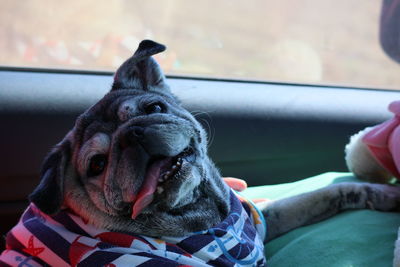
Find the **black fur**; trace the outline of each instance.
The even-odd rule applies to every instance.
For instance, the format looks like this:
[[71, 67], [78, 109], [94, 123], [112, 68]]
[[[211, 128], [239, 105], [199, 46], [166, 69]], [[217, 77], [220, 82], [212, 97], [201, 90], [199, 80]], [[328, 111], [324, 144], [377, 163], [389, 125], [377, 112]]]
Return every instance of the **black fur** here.
[[150, 40], [143, 40], [140, 44], [134, 55], [124, 62], [117, 71], [114, 78], [114, 82], [112, 86], [112, 91], [116, 90], [127, 89], [141, 89], [146, 91], [149, 90], [149, 86], [157, 86], [163, 82], [163, 75], [157, 70], [159, 69], [154, 66], [158, 64], [150, 57], [153, 55], [162, 52], [167, 48], [163, 45]]
[[65, 167], [70, 154], [70, 141], [65, 141], [54, 148], [52, 152], [48, 155], [43, 164], [41, 172], [41, 180], [39, 185], [35, 189], [29, 196], [29, 200], [35, 204], [39, 209], [48, 214], [53, 214], [57, 213], [60, 209], [63, 201], [63, 179]]

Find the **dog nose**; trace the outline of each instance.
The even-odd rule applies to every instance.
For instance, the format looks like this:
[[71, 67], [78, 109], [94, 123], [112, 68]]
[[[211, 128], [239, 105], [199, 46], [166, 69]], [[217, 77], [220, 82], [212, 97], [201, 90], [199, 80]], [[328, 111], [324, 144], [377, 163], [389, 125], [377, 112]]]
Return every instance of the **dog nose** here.
[[122, 136], [120, 143], [122, 148], [124, 148], [132, 145], [135, 144], [141, 143], [145, 138], [145, 130], [143, 127], [137, 126], [132, 126], [128, 128]]
[[152, 123], [154, 124], [136, 125], [132, 125], [127, 127], [121, 136], [120, 143], [122, 149], [129, 147], [136, 147], [139, 145], [150, 155], [175, 156], [181, 152], [189, 145], [192, 135], [192, 129], [189, 124], [187, 127], [185, 124], [179, 125], [172, 123]]
[[144, 136], [144, 128], [139, 126], [134, 126], [130, 128], [130, 131], [131, 137], [139, 139], [142, 139]]

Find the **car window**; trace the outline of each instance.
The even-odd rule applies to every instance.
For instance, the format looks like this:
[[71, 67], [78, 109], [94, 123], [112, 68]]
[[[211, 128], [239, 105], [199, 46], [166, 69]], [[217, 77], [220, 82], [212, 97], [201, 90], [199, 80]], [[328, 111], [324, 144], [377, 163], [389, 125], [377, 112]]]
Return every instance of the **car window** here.
[[152, 39], [168, 45], [168, 50], [156, 57], [168, 75], [176, 75], [253, 80], [379, 88], [400, 89], [400, 66], [383, 51], [378, 38], [382, 1], [348, 0], [311, 0], [293, 1], [251, 0], [247, 1], [229, 0], [207, 0], [199, 1], [185, 0], [149, 1], [117, 0], [113, 1], [97, 0], [69, 1], [33, 0], [17, 1], [1, 0], [0, 16], [0, 64], [4, 66], [112, 71], [134, 51], [141, 39]]

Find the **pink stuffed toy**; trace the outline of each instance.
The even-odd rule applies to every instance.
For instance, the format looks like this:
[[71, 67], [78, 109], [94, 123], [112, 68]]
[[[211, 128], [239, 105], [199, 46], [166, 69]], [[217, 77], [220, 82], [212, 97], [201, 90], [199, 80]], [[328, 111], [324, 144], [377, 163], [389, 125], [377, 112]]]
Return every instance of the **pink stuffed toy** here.
[[[351, 137], [350, 142], [346, 147], [346, 163], [349, 169], [356, 177], [370, 182], [387, 183], [394, 178], [400, 179], [400, 101], [394, 101], [389, 106], [389, 111], [393, 112], [395, 116], [387, 121], [373, 127], [369, 127], [363, 130]], [[400, 266], [400, 240], [398, 236], [395, 247], [394, 256], [394, 266]]]
[[400, 179], [400, 101], [394, 101], [389, 106], [389, 110], [394, 113], [394, 117], [383, 123], [373, 127], [369, 127], [352, 136], [350, 142], [346, 147], [346, 162], [348, 167], [358, 178], [374, 182], [386, 183], [394, 177]]

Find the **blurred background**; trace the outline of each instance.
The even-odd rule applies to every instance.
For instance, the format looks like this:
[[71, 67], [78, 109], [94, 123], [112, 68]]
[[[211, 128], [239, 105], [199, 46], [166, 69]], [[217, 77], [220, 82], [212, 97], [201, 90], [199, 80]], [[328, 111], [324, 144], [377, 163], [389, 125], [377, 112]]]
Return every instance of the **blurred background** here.
[[400, 89], [399, 65], [386, 56], [379, 44], [379, 24], [382, 1], [348, 0], [304, 0], [300, 1], [282, 0], [278, 1], [268, 0], [204, 0], [200, 1], [186, 0], [143, 1], [125, 0], [84, 0], [80, 1], [52, 0], [0, 0], [0, 65], [5, 66], [104, 71], [112, 71], [130, 56], [142, 39], [152, 39], [167, 45], [168, 51], [156, 57], [167, 74], [197, 77], [223, 78], [315, 84], [391, 89]]

